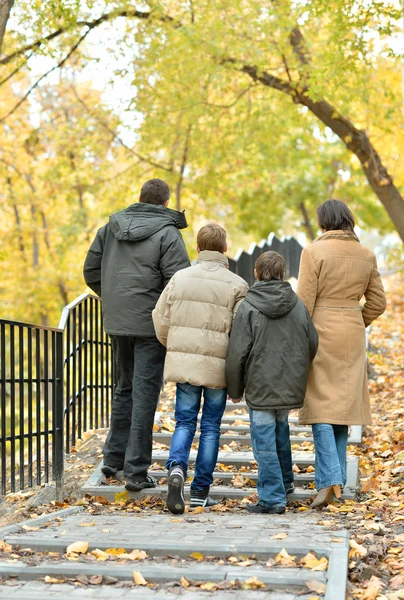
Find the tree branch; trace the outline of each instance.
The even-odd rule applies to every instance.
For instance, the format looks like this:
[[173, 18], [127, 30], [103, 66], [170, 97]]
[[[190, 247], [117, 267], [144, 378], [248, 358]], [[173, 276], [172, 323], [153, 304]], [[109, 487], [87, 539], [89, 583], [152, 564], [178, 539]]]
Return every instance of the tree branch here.
[[88, 29], [79, 39], [72, 47], [66, 56], [56, 65], [50, 69], [37, 80], [11, 110], [5, 115], [0, 119], [0, 123], [4, 122], [7, 118], [11, 116], [26, 100], [32, 92], [40, 83], [44, 79], [50, 74], [54, 71], [62, 67], [76, 50], [86, 37], [90, 33], [91, 29]]
[[190, 136], [192, 129], [192, 124], [189, 124], [187, 130], [182, 159], [180, 167], [180, 172], [179, 177], [176, 188], [176, 207], [177, 211], [181, 211], [181, 194], [183, 182], [184, 175], [187, 159], [189, 148], [189, 144]]
[[70, 86], [76, 98], [80, 104], [84, 107], [88, 114], [92, 116], [101, 124], [103, 128], [111, 134], [115, 140], [131, 154], [137, 158], [141, 162], [145, 162], [157, 168], [164, 170], [168, 172], [172, 172], [172, 167], [160, 164], [147, 157], [142, 156], [126, 144], [116, 133], [109, 125], [102, 120], [90, 109], [82, 98], [78, 95], [77, 91], [73, 85]]

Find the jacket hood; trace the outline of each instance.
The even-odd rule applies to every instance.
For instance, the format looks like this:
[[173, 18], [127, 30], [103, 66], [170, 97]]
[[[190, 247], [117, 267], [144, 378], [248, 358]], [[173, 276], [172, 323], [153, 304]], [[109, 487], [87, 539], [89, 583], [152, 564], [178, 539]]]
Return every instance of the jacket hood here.
[[248, 291], [245, 301], [267, 316], [272, 319], [277, 319], [282, 317], [289, 313], [296, 305], [298, 301], [298, 297], [292, 289], [290, 283], [286, 281], [274, 280], [269, 281], [264, 281], [256, 282]]
[[184, 212], [180, 212], [166, 207], [142, 203], [137, 203], [131, 205], [124, 210], [110, 216], [109, 223], [111, 231], [118, 240], [125, 241], [139, 241], [147, 238], [167, 226], [174, 226], [179, 229], [183, 229], [188, 227]]

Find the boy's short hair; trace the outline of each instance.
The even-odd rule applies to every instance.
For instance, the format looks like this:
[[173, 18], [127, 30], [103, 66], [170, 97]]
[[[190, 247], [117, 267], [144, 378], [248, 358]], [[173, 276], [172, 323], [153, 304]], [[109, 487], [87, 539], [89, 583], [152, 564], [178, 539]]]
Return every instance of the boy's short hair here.
[[271, 250], [260, 255], [255, 264], [258, 281], [282, 280], [284, 279], [285, 271], [285, 259], [278, 253]]
[[164, 181], [158, 178], [154, 178], [145, 182], [141, 189], [139, 200], [141, 203], [145, 203], [155, 205], [163, 205], [169, 200], [170, 196], [170, 190], [168, 184]]
[[200, 251], [208, 250], [209, 251], [216, 251], [224, 253], [226, 244], [226, 237], [227, 235], [225, 229], [219, 225], [215, 223], [210, 223], [200, 229], [197, 235], [197, 245]]

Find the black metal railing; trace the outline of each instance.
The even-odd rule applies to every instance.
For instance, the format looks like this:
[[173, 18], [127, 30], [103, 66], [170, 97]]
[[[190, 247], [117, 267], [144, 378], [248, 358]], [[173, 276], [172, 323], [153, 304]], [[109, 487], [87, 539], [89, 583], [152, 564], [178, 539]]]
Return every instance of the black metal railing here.
[[63, 343], [64, 353], [63, 363], [64, 369], [64, 406], [65, 428], [65, 450], [67, 454], [84, 432], [108, 426], [112, 399], [114, 374], [111, 343], [103, 328], [101, 309], [101, 302], [99, 298], [88, 294], [83, 294], [63, 309], [59, 327], [64, 333]]
[[273, 233], [267, 238], [269, 239], [261, 241], [258, 245], [254, 243], [247, 252], [240, 249], [237, 253], [234, 259], [229, 259], [229, 266], [231, 271], [241, 276], [251, 286], [254, 282], [254, 266], [257, 259], [263, 252], [271, 251], [276, 251], [284, 257], [286, 265], [286, 279], [298, 277], [300, 258], [303, 248], [295, 238], [289, 237], [282, 240], [278, 239]]
[[63, 380], [62, 331], [8, 320], [0, 320], [0, 465], [1, 473], [0, 490], [2, 494], [45, 482], [54, 479], [59, 485], [63, 478], [63, 453], [57, 451], [63, 443], [63, 431], [62, 388]]
[[58, 329], [0, 319], [0, 494], [55, 480], [58, 491], [63, 488], [63, 473], [64, 453], [69, 452], [86, 431], [108, 426], [113, 389], [114, 372], [111, 345], [102, 325], [101, 304], [99, 298], [85, 293], [64, 308]]

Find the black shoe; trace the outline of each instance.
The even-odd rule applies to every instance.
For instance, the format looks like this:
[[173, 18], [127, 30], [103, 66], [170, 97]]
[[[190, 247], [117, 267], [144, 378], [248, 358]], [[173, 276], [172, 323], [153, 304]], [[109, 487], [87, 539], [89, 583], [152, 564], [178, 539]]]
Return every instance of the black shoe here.
[[136, 492], [146, 488], [156, 488], [156, 481], [152, 476], [147, 475], [141, 479], [135, 480], [127, 480], [125, 487], [128, 491]]
[[116, 467], [106, 464], [105, 463], [101, 469], [101, 471], [107, 479], [114, 478], [116, 475], [119, 469]]
[[248, 512], [252, 513], [261, 514], [284, 514], [286, 510], [284, 506], [276, 506], [272, 507], [259, 502], [256, 504], [248, 504], [246, 507]]
[[286, 495], [293, 493], [294, 493], [295, 489], [295, 487], [293, 483], [291, 483], [286, 489], [285, 487], [285, 491]]
[[166, 504], [169, 511], [174, 514], [183, 514], [185, 510], [184, 485], [184, 472], [180, 466], [175, 466], [169, 471], [168, 482], [168, 490]]
[[190, 494], [191, 499], [190, 502], [190, 508], [205, 507], [209, 508], [216, 505], [220, 503], [209, 496], [209, 487], [202, 490], [193, 490], [191, 487]]

